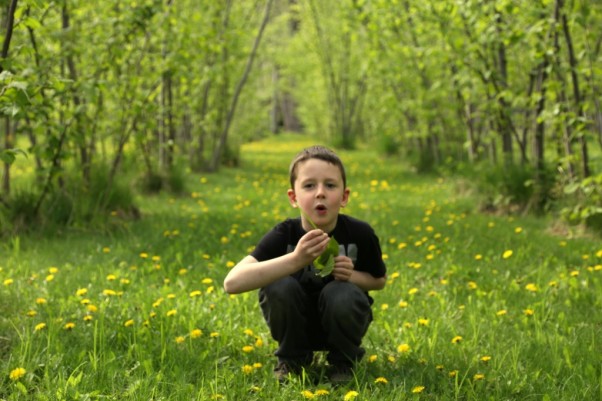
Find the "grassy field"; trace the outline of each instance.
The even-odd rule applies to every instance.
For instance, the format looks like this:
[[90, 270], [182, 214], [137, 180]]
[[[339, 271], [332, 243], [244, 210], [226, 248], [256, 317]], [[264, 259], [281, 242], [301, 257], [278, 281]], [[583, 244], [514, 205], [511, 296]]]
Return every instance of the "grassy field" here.
[[381, 160], [369, 151], [341, 152], [347, 167], [352, 197], [344, 212], [371, 222], [380, 238], [389, 271], [386, 289], [373, 293], [375, 319], [364, 342], [368, 354], [356, 370], [356, 379], [346, 386], [332, 387], [325, 378], [305, 376], [279, 387], [272, 376], [275, 347], [259, 311], [256, 292], [229, 297], [222, 289], [224, 274], [277, 222], [295, 213], [286, 200], [288, 160], [308, 142], [293, 136], [244, 146], [242, 168], [224, 170], [214, 175], [190, 175], [190, 195], [174, 199], [166, 195], [138, 199], [143, 219], [132, 221], [111, 217], [112, 229], [97, 233], [83, 228], [51, 237], [11, 238], [0, 245], [0, 400], [419, 400], [602, 400], [602, 245], [599, 238], [575, 238], [566, 230], [561, 236], [551, 220], [480, 214], [472, 198], [459, 192], [453, 179], [416, 176], [395, 160]]

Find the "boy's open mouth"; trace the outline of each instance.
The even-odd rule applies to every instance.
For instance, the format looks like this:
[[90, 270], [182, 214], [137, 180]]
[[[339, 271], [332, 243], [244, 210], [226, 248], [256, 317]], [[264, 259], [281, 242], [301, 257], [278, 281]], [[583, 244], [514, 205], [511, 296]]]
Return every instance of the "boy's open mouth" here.
[[318, 213], [318, 214], [322, 214], [326, 213], [327, 209], [325, 205], [317, 205], [315, 208]]

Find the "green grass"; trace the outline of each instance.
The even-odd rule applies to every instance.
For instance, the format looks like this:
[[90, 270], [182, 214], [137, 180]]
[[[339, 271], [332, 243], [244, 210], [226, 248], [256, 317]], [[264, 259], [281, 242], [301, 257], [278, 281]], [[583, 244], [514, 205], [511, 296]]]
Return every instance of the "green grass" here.
[[[189, 195], [176, 198], [165, 195], [139, 198], [142, 220], [130, 221], [111, 216], [112, 230], [96, 232], [82, 228], [52, 237], [15, 237], [0, 245], [0, 400], [226, 400], [301, 399], [341, 400], [357, 391], [357, 400], [602, 400], [602, 247], [598, 238], [576, 238], [570, 234], [551, 234], [552, 220], [479, 214], [472, 198], [459, 194], [454, 180], [415, 176], [398, 160], [381, 160], [369, 150], [340, 153], [347, 166], [352, 196], [345, 212], [370, 222], [379, 234], [388, 267], [389, 280], [385, 290], [373, 293], [375, 319], [364, 342], [368, 357], [358, 366], [356, 381], [334, 389], [325, 379], [317, 383], [304, 376], [280, 388], [272, 377], [275, 347], [259, 311], [256, 292], [229, 297], [220, 287], [229, 266], [243, 257], [265, 232], [284, 217], [296, 215], [286, 199], [288, 162], [295, 153], [310, 142], [299, 137], [284, 137], [244, 146], [242, 168], [225, 170], [213, 175], [189, 175]], [[9, 376], [17, 368], [25, 368], [25, 376], [13, 381]]]

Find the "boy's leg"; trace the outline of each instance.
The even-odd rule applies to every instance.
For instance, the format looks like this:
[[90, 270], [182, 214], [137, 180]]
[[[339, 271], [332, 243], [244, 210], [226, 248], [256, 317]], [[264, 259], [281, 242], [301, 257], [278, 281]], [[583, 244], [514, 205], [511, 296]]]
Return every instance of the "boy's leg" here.
[[319, 309], [322, 325], [327, 335], [327, 340], [329, 348], [328, 360], [330, 364], [352, 366], [353, 362], [358, 361], [363, 357], [365, 351], [361, 346], [362, 339], [366, 332], [372, 320], [372, 311], [368, 297], [361, 289], [352, 283], [337, 281], [332, 281], [325, 286], [320, 295], [319, 302]]
[[275, 354], [281, 362], [285, 362], [291, 365], [290, 368], [297, 369], [310, 364], [313, 357], [313, 352], [310, 345], [307, 334], [308, 320], [311, 313], [311, 299], [305, 292], [297, 280], [291, 277], [286, 277], [259, 290], [259, 301], [262, 312], [274, 340], [279, 343], [279, 347]]

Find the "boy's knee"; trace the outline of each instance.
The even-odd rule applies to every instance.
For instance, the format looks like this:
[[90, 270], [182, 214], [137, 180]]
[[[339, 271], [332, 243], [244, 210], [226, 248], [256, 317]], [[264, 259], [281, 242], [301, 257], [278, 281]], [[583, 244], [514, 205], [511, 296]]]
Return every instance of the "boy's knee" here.
[[267, 301], [271, 303], [276, 303], [283, 304], [295, 300], [295, 294], [302, 290], [297, 280], [291, 277], [285, 277], [264, 287], [259, 291], [260, 301]]
[[320, 304], [324, 307], [335, 313], [348, 313], [350, 309], [365, 311], [370, 311], [370, 304], [367, 296], [361, 289], [352, 283], [339, 281], [332, 281], [322, 290]]

